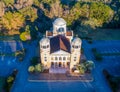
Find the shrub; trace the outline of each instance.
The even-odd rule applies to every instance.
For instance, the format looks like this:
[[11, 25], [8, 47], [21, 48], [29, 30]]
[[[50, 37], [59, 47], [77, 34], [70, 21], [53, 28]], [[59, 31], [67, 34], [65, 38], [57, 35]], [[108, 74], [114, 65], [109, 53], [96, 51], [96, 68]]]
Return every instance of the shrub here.
[[97, 52], [97, 49], [96, 48], [92, 48], [92, 52]]
[[81, 49], [81, 53], [83, 54], [84, 53], [84, 49], [82, 47]]
[[31, 73], [35, 71], [35, 67], [33, 66], [29, 66], [28, 71]]
[[92, 48], [92, 51], [95, 57], [95, 59], [101, 61], [102, 59], [102, 57], [100, 53], [99, 54], [96, 48]]
[[86, 71], [90, 71], [95, 67], [94, 62], [89, 60], [89, 61], [84, 62], [83, 64], [85, 65], [86, 69]]
[[25, 56], [26, 49], [24, 47], [23, 49], [15, 52], [15, 56], [18, 57], [19, 61], [23, 61], [23, 60]]
[[101, 59], [102, 61], [102, 56], [98, 53], [93, 54], [95, 55], [95, 59], [100, 61]]
[[40, 64], [35, 65], [35, 71], [38, 72], [43, 72], [43, 68], [42, 64], [38, 63]]
[[86, 70], [86, 66], [85, 68], [84, 64], [78, 64], [76, 67], [76, 68], [79, 72], [80, 74], [84, 74]]
[[7, 83], [12, 83], [14, 81], [14, 77], [10, 76], [7, 78]]
[[35, 66], [38, 62], [38, 57], [33, 57], [30, 62], [31, 62], [31, 65]]
[[92, 39], [89, 39], [88, 42], [90, 44], [94, 43], [93, 42]]
[[30, 33], [26, 32], [22, 32], [20, 35], [20, 39], [23, 41], [30, 40], [31, 38]]

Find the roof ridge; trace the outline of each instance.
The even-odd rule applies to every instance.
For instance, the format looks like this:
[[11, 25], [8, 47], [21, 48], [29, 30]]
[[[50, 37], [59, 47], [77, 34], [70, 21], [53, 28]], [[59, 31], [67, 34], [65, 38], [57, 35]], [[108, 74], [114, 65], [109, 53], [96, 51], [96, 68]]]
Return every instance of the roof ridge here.
[[[59, 40], [60, 48], [60, 49], [65, 50], [67, 50], [67, 49], [61, 38], [61, 35]], [[65, 49], [63, 49], [63, 48], [64, 48]]]

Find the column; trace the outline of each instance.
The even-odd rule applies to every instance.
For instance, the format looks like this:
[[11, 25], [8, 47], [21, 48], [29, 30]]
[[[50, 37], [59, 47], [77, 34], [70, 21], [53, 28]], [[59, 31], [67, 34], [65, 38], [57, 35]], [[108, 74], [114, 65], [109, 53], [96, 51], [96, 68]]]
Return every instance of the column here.
[[67, 68], [67, 62], [65, 62], [65, 68]]
[[52, 63], [54, 63], [53, 68], [55, 68], [55, 62]]
[[61, 62], [61, 67], [63, 67], [63, 62]]

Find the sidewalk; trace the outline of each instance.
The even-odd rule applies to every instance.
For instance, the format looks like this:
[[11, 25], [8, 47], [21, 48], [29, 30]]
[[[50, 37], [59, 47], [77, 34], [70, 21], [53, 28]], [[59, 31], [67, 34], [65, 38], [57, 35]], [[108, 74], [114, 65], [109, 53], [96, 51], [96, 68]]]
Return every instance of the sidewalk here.
[[30, 74], [28, 78], [28, 81], [37, 82], [46, 82], [44, 81], [48, 82], [49, 80], [50, 82], [54, 81], [52, 82], [57, 81], [76, 81], [89, 82], [93, 81], [93, 77], [89, 74], [87, 74], [80, 76], [71, 76], [68, 74], [64, 74], [56, 73], [58, 74], [53, 73], [55, 74], [49, 73], [38, 73], [34, 74]]

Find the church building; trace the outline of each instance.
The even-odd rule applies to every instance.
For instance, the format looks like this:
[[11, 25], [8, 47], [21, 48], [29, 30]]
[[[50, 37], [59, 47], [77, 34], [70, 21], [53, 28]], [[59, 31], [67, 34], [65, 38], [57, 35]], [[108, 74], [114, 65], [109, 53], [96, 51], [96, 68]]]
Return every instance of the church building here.
[[76, 37], [73, 36], [73, 31], [67, 30], [66, 23], [66, 21], [65, 20], [61, 18], [57, 18], [53, 23], [53, 27], [52, 30], [46, 31], [46, 33], [45, 37], [42, 38], [39, 43], [40, 45], [40, 54], [41, 62], [43, 65], [45, 69], [49, 69], [50, 74], [51, 73], [51, 69], [62, 69], [71, 70], [76, 67], [76, 65], [80, 62], [81, 50], [81, 44], [82, 42], [80, 38]]

